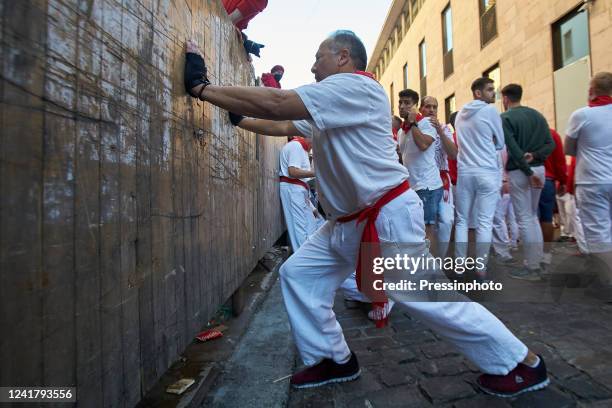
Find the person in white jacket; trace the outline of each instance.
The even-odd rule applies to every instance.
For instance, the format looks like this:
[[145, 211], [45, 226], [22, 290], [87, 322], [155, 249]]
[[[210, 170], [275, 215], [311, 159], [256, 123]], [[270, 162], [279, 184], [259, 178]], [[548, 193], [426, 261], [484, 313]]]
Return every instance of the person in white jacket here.
[[[504, 149], [504, 136], [500, 114], [492, 103], [495, 101], [495, 93], [494, 80], [484, 77], [474, 81], [471, 87], [474, 100], [463, 107], [457, 117], [456, 126], [458, 149], [458, 172], [456, 205], [457, 213], [455, 239], [457, 257], [465, 258], [467, 253], [468, 231], [468, 223], [471, 209], [475, 209], [477, 257], [483, 259], [486, 266], [492, 238], [492, 222], [500, 195], [501, 181], [498, 151]], [[477, 271], [479, 278], [484, 278], [486, 269]]]
[[280, 196], [287, 229], [293, 252], [297, 251], [298, 249], [316, 229], [318, 225], [315, 215], [316, 211], [310, 200], [310, 191], [307, 180], [315, 175], [311, 168], [308, 152], [311, 148], [310, 142], [301, 137], [295, 137], [281, 149], [279, 161], [280, 165], [279, 175], [280, 179]]

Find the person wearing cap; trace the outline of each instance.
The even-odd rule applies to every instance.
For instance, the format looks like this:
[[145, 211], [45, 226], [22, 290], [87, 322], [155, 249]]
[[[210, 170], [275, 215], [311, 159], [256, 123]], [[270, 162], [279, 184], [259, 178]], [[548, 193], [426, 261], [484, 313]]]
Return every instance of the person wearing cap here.
[[271, 70], [271, 72], [262, 74], [261, 78], [264, 86], [274, 88], [281, 89], [280, 81], [284, 74], [284, 68], [280, 65], [275, 65]]
[[[335, 294], [342, 282], [355, 270], [361, 277], [361, 290], [376, 297], [375, 302], [384, 305], [387, 294], [400, 299], [403, 295], [393, 291], [380, 289], [373, 283], [382, 279], [374, 269], [376, 259], [398, 255], [399, 243], [414, 243], [424, 247], [425, 229], [422, 202], [408, 184], [408, 171], [397, 161], [391, 131], [390, 104], [383, 87], [365, 69], [367, 62], [365, 46], [352, 31], [340, 30], [331, 34], [319, 46], [312, 69], [317, 83], [302, 86], [293, 90], [280, 90], [275, 88], [212, 85], [205, 74], [205, 64], [194, 43], [188, 42], [185, 69], [185, 87], [190, 95], [234, 113], [233, 123], [246, 130], [272, 136], [301, 135], [311, 140], [321, 202], [329, 219], [280, 267], [280, 284], [294, 339], [301, 357], [307, 367], [291, 376], [291, 385], [296, 388], [307, 388], [358, 379], [361, 373], [356, 355], [349, 348], [333, 310]], [[549, 382], [544, 361], [532, 352], [483, 306], [471, 301], [447, 302], [402, 300], [401, 304], [407, 311], [453, 345], [486, 374], [479, 376], [478, 385], [487, 392], [508, 397], [545, 387]]]

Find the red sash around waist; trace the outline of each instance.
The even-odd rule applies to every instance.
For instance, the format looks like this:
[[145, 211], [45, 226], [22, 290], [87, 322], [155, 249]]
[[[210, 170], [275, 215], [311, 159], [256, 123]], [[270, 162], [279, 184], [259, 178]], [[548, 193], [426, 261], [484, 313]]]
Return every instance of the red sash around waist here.
[[284, 182], [292, 184], [299, 185], [305, 188], [309, 191], [310, 191], [308, 184], [303, 181], [299, 179], [291, 178], [283, 176], [280, 176], [280, 182]]
[[[384, 308], [387, 301], [387, 297], [383, 290], [375, 290], [373, 286], [374, 279], [377, 279], [373, 271], [373, 265], [374, 259], [381, 256], [379, 237], [375, 222], [382, 208], [383, 207], [409, 189], [409, 182], [406, 180], [398, 186], [389, 191], [381, 197], [371, 206], [363, 209], [356, 213], [346, 216], [338, 218], [337, 222], [343, 223], [357, 220], [357, 224], [365, 220], [366, 222], [361, 239], [356, 271], [356, 282], [359, 290], [371, 299], [375, 299], [373, 295], [376, 295], [376, 299], [382, 299], [382, 301], [377, 300], [372, 302], [373, 308]], [[387, 324], [386, 318], [375, 322], [377, 327], [383, 327]], [[362, 276], [366, 277], [367, 287], [362, 287]], [[380, 281], [384, 277], [380, 274]]]

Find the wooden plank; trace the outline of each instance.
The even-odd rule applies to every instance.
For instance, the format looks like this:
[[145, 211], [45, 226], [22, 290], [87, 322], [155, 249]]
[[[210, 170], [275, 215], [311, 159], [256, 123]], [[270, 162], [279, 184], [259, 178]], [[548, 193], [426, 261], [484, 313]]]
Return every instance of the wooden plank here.
[[123, 308], [122, 317], [124, 379], [124, 396], [126, 405], [133, 405], [140, 399], [142, 382], [141, 360], [140, 351], [141, 342], [140, 333], [139, 292], [143, 282], [141, 272], [137, 267], [138, 253], [137, 214], [136, 158], [138, 130], [137, 125], [139, 119], [132, 106], [130, 96], [126, 95], [122, 102], [122, 116], [120, 130], [120, 201], [121, 265], [122, 299]]
[[2, 8], [2, 68], [0, 116], [1, 129], [0, 136], [0, 271], [0, 327], [10, 329], [10, 335], [0, 337], [0, 357], [4, 363], [0, 367], [0, 383], [8, 385], [28, 385], [41, 384], [43, 379], [40, 368], [42, 359], [42, 302], [41, 291], [42, 237], [41, 233], [43, 132], [42, 96], [44, 87], [44, 47], [46, 28], [43, 24], [30, 26], [27, 21], [43, 21], [46, 10], [42, 1], [28, 3], [20, 2], [9, 7], [5, 3]]
[[56, 112], [46, 112], [45, 117], [43, 183], [43, 206], [42, 210], [43, 222], [42, 230], [43, 234], [43, 308], [44, 312], [42, 341], [43, 345], [43, 384], [48, 385], [76, 384], [75, 369], [76, 364], [75, 295], [74, 242], [74, 220], [75, 140], [75, 123], [69, 118], [64, 117]]
[[100, 307], [100, 230], [99, 226], [100, 212], [99, 190], [100, 170], [99, 160], [100, 150], [99, 127], [97, 122], [88, 121], [84, 123], [77, 122], [76, 156], [75, 213], [75, 230], [74, 234], [76, 298], [75, 302], [76, 346], [76, 374], [79, 393], [79, 403], [89, 406], [94, 405], [103, 399], [102, 382], [102, 342]]
[[[102, 378], [103, 396], [102, 402], [104, 406], [117, 406], [123, 399], [124, 387], [123, 380], [124, 376], [122, 314], [123, 305], [121, 271], [120, 190], [120, 174], [119, 167], [120, 159], [118, 142], [120, 130], [118, 125], [109, 123], [101, 123], [100, 128], [100, 177], [99, 181], [100, 217], [100, 253], [101, 291], [100, 295], [101, 313]], [[119, 106], [106, 99], [103, 104], [110, 102], [110, 106], [102, 107], [101, 112], [112, 112], [117, 110]]]

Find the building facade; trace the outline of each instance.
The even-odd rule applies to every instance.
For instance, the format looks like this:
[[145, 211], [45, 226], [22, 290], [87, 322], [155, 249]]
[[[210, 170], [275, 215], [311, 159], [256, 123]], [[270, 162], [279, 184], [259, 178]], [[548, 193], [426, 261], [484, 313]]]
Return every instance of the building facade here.
[[[368, 66], [388, 92], [394, 114], [398, 113], [397, 94], [401, 89], [412, 88], [420, 93], [437, 97], [439, 104], [439, 118], [448, 120], [448, 115], [472, 99], [470, 87], [473, 80], [484, 75], [495, 79], [498, 89], [509, 83], [520, 83], [524, 89], [523, 104], [536, 108], [545, 115], [551, 126], [564, 133], [567, 120], [573, 110], [586, 105], [588, 82], [593, 73], [612, 70], [612, 0], [393, 0]], [[496, 105], [501, 110], [500, 94]]]

